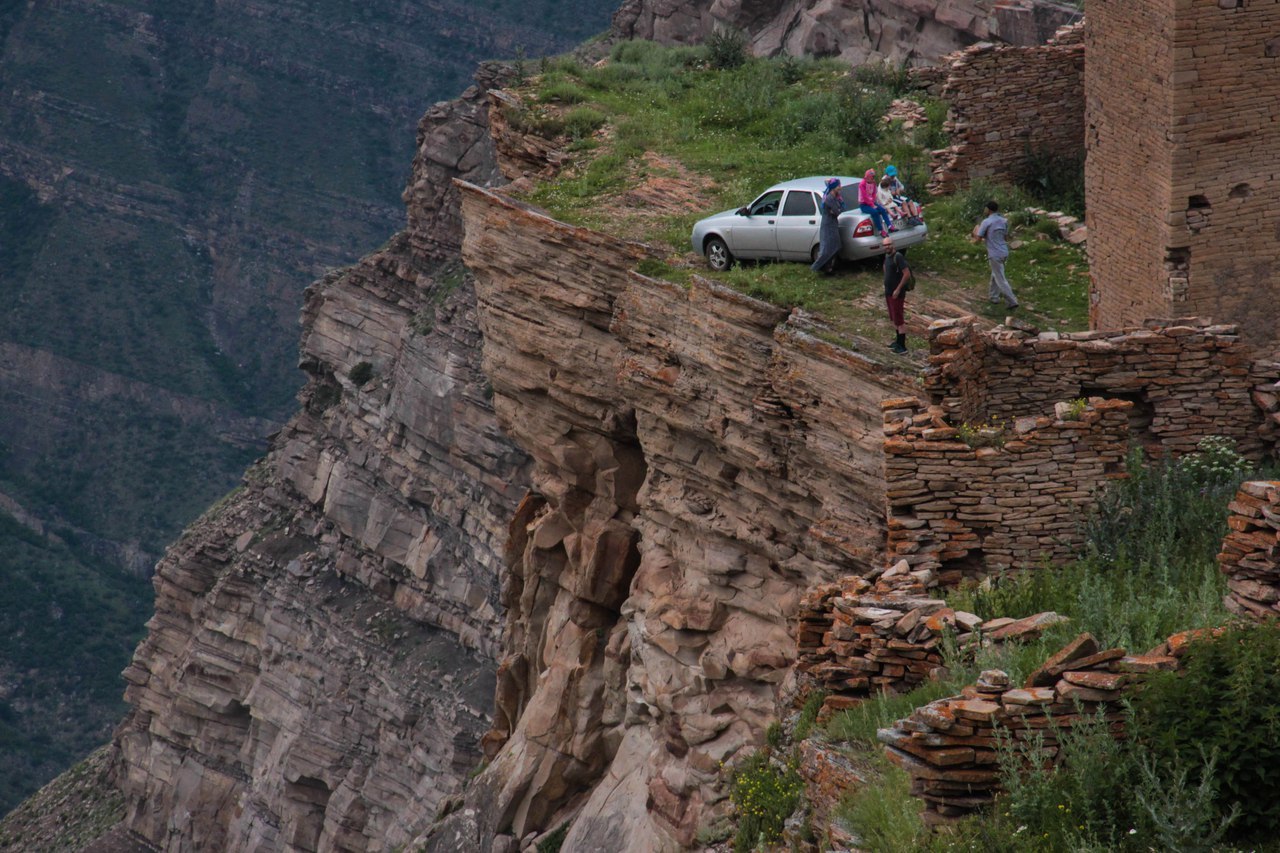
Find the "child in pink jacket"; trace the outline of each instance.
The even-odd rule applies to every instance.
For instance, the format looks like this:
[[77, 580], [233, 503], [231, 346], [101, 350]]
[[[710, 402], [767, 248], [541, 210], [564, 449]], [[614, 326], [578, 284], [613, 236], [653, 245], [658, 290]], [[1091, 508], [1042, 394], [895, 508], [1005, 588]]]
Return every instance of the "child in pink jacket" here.
[[860, 211], [872, 215], [873, 227], [877, 228], [881, 237], [888, 236], [891, 225], [890, 217], [884, 207], [877, 202], [876, 195], [877, 187], [876, 172], [872, 169], [868, 169], [860, 183], [858, 198]]

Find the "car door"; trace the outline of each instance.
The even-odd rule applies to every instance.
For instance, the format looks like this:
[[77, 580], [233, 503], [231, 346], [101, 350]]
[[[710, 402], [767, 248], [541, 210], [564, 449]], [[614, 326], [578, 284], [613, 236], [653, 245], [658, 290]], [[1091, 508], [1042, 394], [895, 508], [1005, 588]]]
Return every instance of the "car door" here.
[[785, 260], [809, 260], [811, 251], [818, 238], [819, 224], [819, 204], [816, 195], [808, 190], [791, 190], [787, 194], [782, 206], [776, 230], [779, 256]]
[[748, 206], [746, 214], [741, 215], [733, 227], [731, 251], [740, 258], [778, 258], [776, 231], [783, 191], [775, 190], [763, 194]]

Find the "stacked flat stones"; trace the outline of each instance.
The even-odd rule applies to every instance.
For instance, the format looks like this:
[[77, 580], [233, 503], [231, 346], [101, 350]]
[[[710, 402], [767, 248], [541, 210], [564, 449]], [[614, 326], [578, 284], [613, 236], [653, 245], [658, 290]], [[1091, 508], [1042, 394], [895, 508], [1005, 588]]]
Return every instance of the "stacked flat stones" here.
[[886, 571], [874, 584], [856, 575], [812, 588], [802, 600], [796, 624], [799, 652], [797, 667], [814, 681], [816, 687], [827, 692], [826, 711], [850, 708], [877, 691], [905, 692], [932, 677], [943, 664], [942, 641], [949, 634], [960, 648], [975, 647], [982, 643], [1032, 639], [1048, 627], [1066, 619], [1051, 611], [1020, 619], [1001, 618], [985, 622], [977, 615], [948, 607], [945, 601], [924, 596], [922, 573], [909, 571], [905, 561]]
[[1225, 600], [1226, 606], [1235, 613], [1258, 619], [1272, 619], [1280, 617], [1280, 481], [1253, 481], [1242, 484], [1234, 500], [1229, 506], [1229, 532], [1224, 541], [1218, 559], [1221, 571], [1227, 575], [1228, 594]]
[[1058, 754], [1058, 734], [1083, 720], [1102, 721], [1116, 736], [1123, 736], [1123, 700], [1126, 686], [1136, 674], [1177, 668], [1177, 657], [1170, 647], [1184, 648], [1192, 635], [1181, 635], [1146, 655], [1130, 656], [1122, 649], [1101, 650], [1093, 636], [1083, 633], [1049, 659], [1020, 687], [1011, 687], [1007, 674], [999, 670], [984, 671], [976, 683], [964, 689], [960, 695], [933, 701], [877, 734], [889, 759], [912, 776], [912, 792], [925, 801], [924, 821], [930, 825], [944, 824], [966, 816], [991, 803], [1000, 788], [997, 749], [1002, 741], [1022, 742], [1052, 762]]

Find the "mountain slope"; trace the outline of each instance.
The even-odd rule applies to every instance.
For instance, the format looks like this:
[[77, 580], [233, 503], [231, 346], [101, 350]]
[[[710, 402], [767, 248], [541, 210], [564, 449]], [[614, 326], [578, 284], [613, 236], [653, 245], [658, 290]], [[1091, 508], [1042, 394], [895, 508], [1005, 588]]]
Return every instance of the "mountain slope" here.
[[[5, 622], [45, 618], [50, 596], [108, 587], [127, 597], [77, 599], [77, 635], [96, 650], [90, 680], [53, 679], [41, 660], [74, 650], [62, 634], [34, 632], [0, 650], [5, 727], [24, 749], [0, 751], [0, 813], [103, 738], [123, 709], [119, 677], [149, 609], [150, 592], [140, 578], [182, 527], [231, 487], [290, 409], [303, 377], [297, 370], [297, 319], [304, 286], [330, 268], [350, 263], [404, 225], [401, 202], [417, 119], [432, 102], [461, 92], [479, 60], [561, 50], [606, 27], [614, 0], [469, 4], [459, 0], [284, 3], [134, 0], [0, 1], [0, 300], [0, 505], [24, 521], [0, 538], [0, 583], [37, 590], [6, 601]], [[71, 699], [85, 725], [52, 726]]]

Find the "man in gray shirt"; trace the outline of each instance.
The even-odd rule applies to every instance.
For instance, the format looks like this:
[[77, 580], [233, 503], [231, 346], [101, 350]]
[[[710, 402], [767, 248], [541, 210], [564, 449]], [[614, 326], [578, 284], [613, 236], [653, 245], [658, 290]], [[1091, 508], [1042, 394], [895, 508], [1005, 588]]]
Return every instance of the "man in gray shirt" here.
[[1008, 254], [1006, 235], [1008, 224], [1006, 219], [999, 214], [999, 206], [993, 199], [986, 204], [987, 216], [977, 227], [974, 232], [976, 237], [985, 241], [991, 273], [989, 284], [989, 301], [995, 303], [1003, 298], [1010, 310], [1018, 308], [1018, 302], [1005, 275], [1004, 267]]

